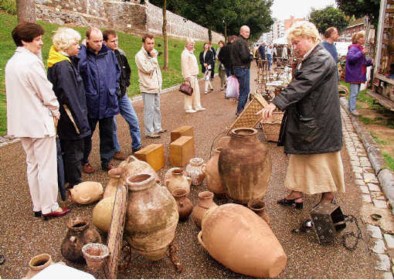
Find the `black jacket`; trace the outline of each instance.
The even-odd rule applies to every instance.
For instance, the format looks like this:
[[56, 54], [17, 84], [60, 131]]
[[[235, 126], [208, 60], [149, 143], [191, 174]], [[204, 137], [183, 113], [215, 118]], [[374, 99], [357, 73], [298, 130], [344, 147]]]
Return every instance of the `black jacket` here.
[[[57, 130], [60, 139], [67, 140], [74, 140], [81, 139], [87, 136], [91, 133], [88, 121], [86, 101], [86, 96], [83, 81], [77, 69], [78, 59], [76, 57], [70, 58], [71, 62], [64, 60], [59, 62], [48, 68], [48, 79], [53, 85], [53, 89], [57, 97], [60, 104], [60, 112], [61, 116], [58, 123]], [[75, 124], [79, 131], [78, 132], [65, 109], [64, 104], [68, 107]]]
[[119, 65], [120, 71], [120, 96], [118, 97], [123, 97], [126, 93], [127, 92], [127, 88], [130, 86], [130, 82], [131, 70], [130, 66], [124, 52], [123, 51], [119, 49], [114, 51]]
[[231, 50], [232, 44], [230, 43], [228, 43], [220, 50], [218, 58], [220, 62], [224, 65], [226, 69], [231, 69], [232, 65], [231, 58]]
[[205, 63], [211, 66], [211, 69], [209, 70], [212, 70], [214, 63], [214, 56], [212, 51], [208, 50], [205, 56], [205, 60], [204, 57], [204, 51], [200, 53], [199, 57], [200, 63], [202, 66], [202, 72], [205, 73], [207, 69], [205, 68], [204, 63]]
[[238, 66], [250, 68], [250, 64], [253, 59], [253, 55], [250, 52], [250, 51], [247, 40], [246, 40], [241, 36], [240, 36], [231, 44], [233, 45], [231, 49], [231, 56], [232, 66], [234, 67]]
[[338, 83], [337, 66], [331, 58], [329, 53], [321, 46], [317, 45], [308, 57], [302, 61], [301, 69], [297, 70], [294, 78], [287, 88], [280, 94], [273, 99], [273, 103], [281, 110], [286, 110], [287, 121], [282, 122], [282, 128], [284, 132], [284, 137], [283, 141], [285, 152], [289, 154], [312, 154], [334, 152], [341, 150], [342, 146], [342, 129], [340, 107], [338, 91]]

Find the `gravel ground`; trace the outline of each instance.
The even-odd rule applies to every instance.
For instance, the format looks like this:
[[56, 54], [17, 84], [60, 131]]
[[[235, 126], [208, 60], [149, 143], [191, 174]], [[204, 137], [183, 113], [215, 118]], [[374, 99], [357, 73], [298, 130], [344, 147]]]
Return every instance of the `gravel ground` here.
[[[360, 210], [362, 203], [360, 192], [356, 188], [347, 153], [345, 148], [342, 153], [346, 175], [347, 193], [338, 195], [338, 201], [344, 213], [356, 216], [362, 230], [364, 239], [360, 243], [355, 251], [349, 251], [342, 246], [339, 235], [334, 245], [320, 246], [313, 232], [296, 236], [290, 232], [308, 217], [310, 209], [319, 201], [319, 196], [310, 196], [305, 199], [304, 210], [300, 211], [282, 207], [276, 204], [276, 200], [284, 196], [286, 191], [283, 185], [287, 162], [283, 149], [272, 143], [268, 143], [271, 153], [273, 168], [270, 184], [265, 200], [268, 213], [271, 219], [272, 228], [288, 256], [288, 265], [278, 278], [380, 278], [381, 276], [374, 268], [375, 261], [369, 251], [366, 230], [360, 216]], [[6, 262], [0, 266], [0, 278], [20, 278], [27, 274], [29, 258], [44, 252], [49, 253], [55, 262], [64, 261], [71, 266], [87, 271], [86, 266], [73, 264], [64, 260], [60, 252], [61, 243], [67, 232], [66, 222], [70, 216], [85, 216], [91, 219], [92, 206], [78, 206], [66, 202], [72, 209], [72, 213], [65, 217], [46, 221], [32, 217], [32, 211], [26, 176], [25, 154], [19, 142], [0, 148], [0, 207], [1, 211], [0, 232], [0, 254], [5, 256]], [[126, 269], [119, 271], [118, 278], [249, 278], [230, 271], [214, 260], [198, 243], [196, 236], [199, 230], [190, 219], [178, 225], [175, 240], [179, 248], [178, 255], [183, 267], [183, 272], [177, 273], [169, 258], [156, 262], [151, 262], [132, 252], [130, 266]], [[216, 90], [210, 94], [202, 96], [202, 104], [208, 111], [191, 114], [185, 114], [183, 110], [183, 97], [180, 92], [174, 91], [161, 95], [163, 127], [170, 131], [182, 125], [192, 125], [195, 131], [196, 155], [208, 161], [212, 144], [215, 137], [226, 129], [235, 119], [236, 102], [224, 99], [224, 93]], [[123, 152], [131, 154], [130, 139], [124, 119], [118, 119], [119, 137]], [[82, 176], [84, 180], [100, 181], [105, 187], [108, 180], [107, 174], [100, 170], [94, 174]], [[170, 133], [166, 132], [159, 140], [143, 139], [143, 144], [160, 143], [165, 144], [167, 158], [170, 141]], [[96, 133], [90, 163], [99, 170], [98, 142]], [[197, 193], [206, 189], [205, 181], [201, 186], [192, 188], [190, 198], [193, 203], [197, 203]], [[142, 101], [137, 101], [133, 103], [143, 128]], [[166, 170], [171, 167], [168, 160], [166, 166], [159, 174], [162, 178]], [[215, 78], [214, 87], [219, 89], [219, 78]], [[251, 81], [253, 90], [255, 73], [253, 68]], [[215, 199], [219, 205], [228, 201]], [[350, 226], [344, 231], [355, 230], [354, 226]], [[104, 277], [101, 273], [96, 277]]]

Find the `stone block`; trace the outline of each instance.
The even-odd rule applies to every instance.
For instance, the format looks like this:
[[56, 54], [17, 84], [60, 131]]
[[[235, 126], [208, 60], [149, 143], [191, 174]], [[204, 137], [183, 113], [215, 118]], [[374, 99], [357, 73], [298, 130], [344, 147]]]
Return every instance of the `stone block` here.
[[170, 162], [172, 166], [176, 166], [181, 167], [185, 166], [189, 161], [190, 159], [194, 157], [195, 153], [194, 142], [194, 138], [190, 136], [181, 136], [170, 144], [169, 155]]
[[367, 226], [367, 230], [371, 237], [374, 238], [381, 239], [383, 238], [380, 228], [377, 226], [372, 225], [368, 224]]
[[176, 140], [182, 136], [189, 136], [194, 137], [194, 130], [192, 126], [182, 126], [175, 129], [176, 130], [171, 131], [171, 143]]
[[164, 150], [164, 145], [162, 144], [151, 144], [147, 146], [138, 151], [134, 154], [136, 158], [146, 162], [151, 165], [154, 170], [157, 171], [164, 167], [165, 163]]
[[394, 235], [390, 234], [384, 234], [384, 238], [386, 242], [388, 248], [390, 249], [394, 249]]

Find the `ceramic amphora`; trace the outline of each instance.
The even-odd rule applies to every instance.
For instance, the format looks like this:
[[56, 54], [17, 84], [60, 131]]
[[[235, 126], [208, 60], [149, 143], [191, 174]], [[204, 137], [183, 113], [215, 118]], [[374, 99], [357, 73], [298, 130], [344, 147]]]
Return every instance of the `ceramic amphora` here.
[[218, 205], [213, 201], [214, 195], [212, 192], [208, 191], [203, 191], [198, 194], [198, 202], [194, 207], [192, 213], [192, 218], [195, 223], [197, 227], [201, 228], [201, 223], [202, 219], [207, 211], [209, 209]]

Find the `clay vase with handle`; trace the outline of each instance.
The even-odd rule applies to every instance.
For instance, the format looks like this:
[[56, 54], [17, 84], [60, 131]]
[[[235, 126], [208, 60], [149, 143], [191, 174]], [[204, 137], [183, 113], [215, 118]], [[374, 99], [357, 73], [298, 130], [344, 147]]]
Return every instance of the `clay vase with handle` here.
[[201, 223], [202, 219], [207, 211], [209, 209], [218, 205], [213, 201], [214, 195], [212, 192], [208, 191], [203, 191], [198, 194], [198, 200], [197, 205], [194, 206], [192, 213], [192, 218], [195, 223], [197, 227], [201, 228]]
[[193, 210], [193, 205], [189, 198], [187, 196], [188, 194], [185, 189], [181, 188], [176, 188], [172, 193], [177, 203], [178, 208], [179, 218], [180, 221], [184, 221], [188, 219]]
[[173, 194], [175, 190], [175, 189], [180, 188], [185, 189], [186, 193], [187, 196], [190, 192], [191, 178], [185, 175], [185, 174], [182, 168], [173, 168], [170, 174], [166, 174], [164, 183], [168, 190]]

